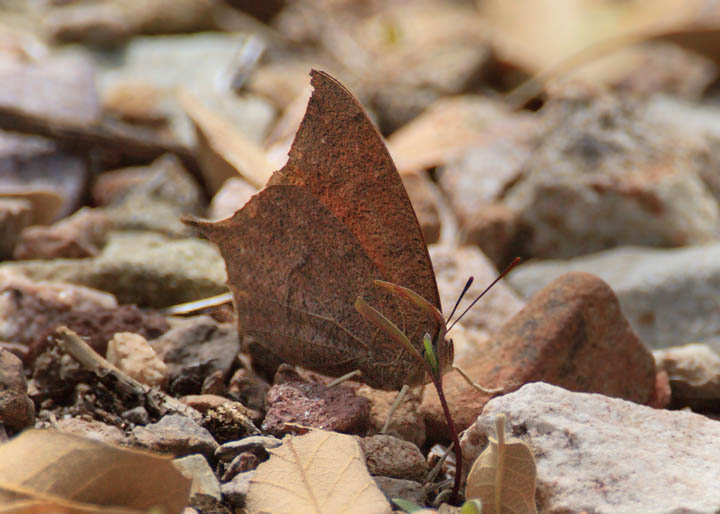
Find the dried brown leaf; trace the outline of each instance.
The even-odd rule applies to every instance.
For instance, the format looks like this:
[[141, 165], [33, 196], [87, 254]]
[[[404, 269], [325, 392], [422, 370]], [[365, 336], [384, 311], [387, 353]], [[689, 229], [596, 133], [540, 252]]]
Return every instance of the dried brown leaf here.
[[489, 445], [475, 461], [468, 475], [465, 497], [469, 499], [478, 498], [482, 500], [484, 514], [536, 514], [537, 510], [535, 505], [536, 469], [531, 449], [521, 440], [504, 440], [504, 416], [498, 416], [496, 423], [498, 439], [489, 438]]
[[134, 450], [118, 448], [93, 440], [50, 430], [29, 430], [0, 446], [0, 504], [7, 504], [12, 501], [29, 500], [40, 501], [36, 509], [26, 512], [45, 512], [42, 502], [67, 506], [70, 510], [58, 512], [86, 512], [83, 508], [94, 508], [96, 512], [104, 512], [101, 507], [108, 507], [110, 512], [145, 510], [155, 507], [161, 508], [165, 514], [180, 513], [186, 505], [189, 497], [190, 481], [182, 476], [174, 467], [170, 458]]
[[370, 514], [391, 512], [390, 504], [368, 473], [360, 446], [353, 437], [333, 432], [314, 430], [305, 435], [287, 437], [281, 447], [270, 451], [270, 459], [259, 466], [250, 486], [247, 501], [247, 508], [250, 513], [269, 512], [276, 514], [333, 514], [341, 512], [345, 514]]
[[220, 114], [211, 110], [188, 91], [182, 90], [178, 94], [178, 98], [183, 108], [195, 125], [197, 136], [197, 157], [207, 186], [211, 194], [215, 193], [227, 178], [239, 175], [252, 185], [259, 188], [263, 186], [271, 176], [273, 170], [261, 148], [248, 139]]

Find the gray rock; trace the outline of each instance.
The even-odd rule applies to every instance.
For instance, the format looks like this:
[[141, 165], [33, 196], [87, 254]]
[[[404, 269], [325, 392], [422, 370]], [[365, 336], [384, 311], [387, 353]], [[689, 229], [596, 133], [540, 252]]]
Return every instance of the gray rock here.
[[665, 371], [668, 375], [672, 392], [672, 407], [679, 408], [689, 406], [694, 410], [716, 412], [720, 411], [720, 354], [704, 344], [690, 344], [653, 352], [657, 368]]
[[373, 479], [378, 487], [383, 493], [389, 501], [396, 498], [400, 498], [411, 502], [417, 505], [424, 505], [426, 502], [426, 495], [422, 484], [416, 481], [382, 476], [375, 476]]
[[428, 471], [427, 462], [417, 446], [411, 442], [400, 439], [390, 435], [379, 434], [359, 439], [360, 445], [364, 453], [368, 470], [373, 475], [379, 475], [389, 477], [420, 481], [424, 480]]
[[245, 506], [246, 499], [250, 486], [250, 482], [256, 473], [254, 469], [253, 470], [238, 474], [229, 482], [222, 484], [221, 489], [223, 498], [231, 505], [236, 508], [241, 508]]
[[191, 235], [194, 231], [181, 222], [181, 217], [188, 215], [200, 215], [203, 207], [203, 192], [198, 184], [185, 169], [176, 156], [169, 154], [157, 159], [148, 166], [119, 170], [115, 172], [142, 173], [142, 178], [126, 190], [124, 194], [117, 196], [109, 207], [99, 210], [103, 211], [117, 230], [154, 231], [174, 237], [179, 237]]
[[167, 365], [170, 385], [177, 394], [198, 394], [206, 377], [218, 371], [227, 380], [240, 348], [240, 344], [236, 327], [230, 324], [220, 324], [207, 316], [197, 316], [188, 319], [178, 320], [173, 328], [150, 343], [154, 350]]
[[229, 462], [242, 453], [249, 451], [263, 451], [267, 453], [267, 450], [279, 447], [282, 444], [280, 439], [270, 436], [250, 436], [235, 441], [231, 441], [223, 444], [216, 450], [215, 457], [222, 462]]
[[511, 273], [508, 280], [524, 297], [529, 297], [557, 277], [569, 271], [585, 271], [596, 275], [608, 282], [618, 296], [623, 312], [642, 340], [650, 347], [658, 349], [694, 341], [702, 341], [720, 352], [720, 319], [717, 315], [717, 298], [720, 294], [720, 244], [666, 250], [629, 247], [615, 249], [569, 260], [556, 260], [523, 264]]
[[175, 415], [166, 415], [156, 423], [141, 427], [135, 427], [132, 432], [129, 441], [131, 445], [146, 448], [156, 452], [169, 453], [177, 457], [185, 456], [195, 453], [200, 453], [211, 459], [219, 445], [208, 431], [187, 417]]
[[110, 235], [109, 240], [99, 257], [88, 259], [61, 259], [50, 261], [35, 261], [7, 263], [2, 266], [19, 271], [36, 280], [50, 280], [73, 283], [113, 293], [120, 303], [131, 303], [152, 307], [163, 307], [219, 294], [225, 291], [225, 263], [214, 246], [209, 242], [194, 238], [175, 240], [155, 233], [141, 232], [115, 232]]
[[202, 512], [206, 512], [209, 509], [216, 509], [220, 506], [222, 499], [220, 484], [205, 458], [199, 454], [193, 454], [181, 458], [175, 459], [173, 464], [183, 476], [192, 480], [190, 495], [190, 505]]
[[537, 466], [537, 491], [535, 496], [539, 512], [553, 513], [582, 512], [626, 514], [641, 512], [664, 513], [715, 513], [720, 503], [720, 484], [717, 479], [717, 463], [720, 458], [720, 423], [700, 415], [685, 411], [666, 411], [596, 394], [574, 393], [543, 383], [531, 383], [514, 392], [490, 401], [474, 425], [464, 433], [461, 444], [468, 466], [486, 446], [488, 435], [495, 437], [494, 424], [496, 415], [502, 413], [506, 416], [506, 437], [516, 436], [531, 447]]
[[[195, 34], [145, 37], [136, 37], [126, 46], [120, 59], [115, 62], [116, 66], [106, 68], [100, 75], [100, 88], [104, 91], [141, 81], [155, 89], [162, 102], [162, 107], [170, 121], [173, 133], [183, 142], [191, 145], [195, 138], [193, 129], [176, 100], [175, 91], [180, 87], [191, 92], [207, 106], [220, 113], [248, 138], [257, 143], [261, 143], [275, 116], [274, 108], [264, 99], [251, 95], [233, 95], [231, 86], [236, 59], [247, 39], [244, 35], [215, 32]], [[193, 66], [188, 67], [188, 62], [194, 62]]]
[[526, 249], [531, 256], [546, 258], [567, 258], [622, 245], [639, 245], [671, 247], [708, 242], [716, 238], [720, 219], [718, 204], [700, 176], [701, 165], [692, 156], [691, 148], [673, 131], [657, 127], [644, 119], [635, 99], [622, 99], [592, 93], [553, 100], [547, 104], [543, 112], [550, 128], [528, 164], [525, 175], [505, 196], [506, 205], [520, 214], [521, 221], [533, 230]]

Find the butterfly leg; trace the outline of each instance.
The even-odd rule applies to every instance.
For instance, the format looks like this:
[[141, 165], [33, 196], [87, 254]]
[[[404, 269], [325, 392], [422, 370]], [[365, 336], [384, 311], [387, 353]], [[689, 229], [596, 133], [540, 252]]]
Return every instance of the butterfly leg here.
[[486, 394], [497, 394], [503, 392], [503, 388], [487, 388], [480, 385], [473, 381], [464, 370], [458, 366], [453, 365], [453, 369], [457, 371], [466, 381], [470, 386]]
[[388, 412], [388, 414], [384, 424], [381, 430], [380, 429], [380, 434], [385, 434], [389, 427], [393, 416], [404, 398], [409, 390], [409, 386], [405, 384], [398, 393], [395, 399]]

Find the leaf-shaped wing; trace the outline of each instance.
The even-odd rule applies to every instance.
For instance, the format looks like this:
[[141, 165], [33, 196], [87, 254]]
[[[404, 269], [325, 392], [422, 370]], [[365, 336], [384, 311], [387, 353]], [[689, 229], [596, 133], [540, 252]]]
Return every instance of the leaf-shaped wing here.
[[391, 511], [388, 501], [369, 475], [358, 443], [353, 437], [332, 432], [314, 430], [307, 434], [286, 438], [282, 446], [271, 451], [270, 459], [259, 466], [248, 493], [247, 504], [249, 512], [271, 512], [275, 514], [305, 513], [310, 514], [385, 514]]

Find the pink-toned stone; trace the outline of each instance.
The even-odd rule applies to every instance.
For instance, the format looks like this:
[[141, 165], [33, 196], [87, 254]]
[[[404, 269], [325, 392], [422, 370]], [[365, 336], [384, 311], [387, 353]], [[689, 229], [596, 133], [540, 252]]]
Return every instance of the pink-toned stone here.
[[77, 417], [65, 418], [58, 420], [56, 428], [62, 432], [69, 433], [111, 444], [119, 445], [125, 442], [125, 437], [122, 431], [118, 428], [101, 422], [96, 420], [87, 420]]
[[298, 381], [288, 381], [272, 387], [267, 394], [266, 401], [268, 409], [262, 428], [273, 435], [279, 436], [296, 431], [294, 425], [298, 425], [326, 430], [362, 435], [366, 433], [369, 425], [370, 407], [367, 399], [356, 395], [351, 388], [341, 385], [329, 388], [323, 384]]
[[[655, 385], [655, 366], [652, 355], [639, 339], [620, 310], [618, 300], [611, 288], [596, 276], [581, 272], [572, 272], [561, 276], [535, 295], [525, 307], [494, 335], [477, 358], [459, 363], [473, 380], [485, 386], [503, 388], [505, 392], [510, 392], [529, 382], [543, 381], [574, 391], [599, 393], [644, 404], [650, 403]], [[473, 388], [455, 372], [445, 375], [445, 391], [451, 412], [459, 430], [465, 430], [477, 417], [491, 396]], [[436, 394], [425, 394], [422, 407], [428, 427], [428, 439], [447, 439], [448, 432]]]
[[97, 256], [105, 241], [107, 234], [112, 226], [112, 222], [105, 212], [97, 209], [84, 208], [70, 217], [50, 226], [31, 226], [22, 231], [20, 238], [14, 251], [14, 258], [18, 260], [70, 258], [84, 258]]

